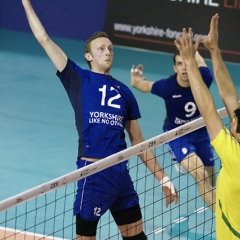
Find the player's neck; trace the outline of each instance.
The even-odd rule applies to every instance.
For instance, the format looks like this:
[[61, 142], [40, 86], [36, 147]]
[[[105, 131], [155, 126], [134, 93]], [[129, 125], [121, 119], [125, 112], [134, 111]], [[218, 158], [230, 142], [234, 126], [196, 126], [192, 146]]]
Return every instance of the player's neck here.
[[103, 74], [110, 75], [110, 69], [106, 69], [92, 68], [92, 72]]
[[190, 83], [188, 79], [182, 79], [177, 76], [177, 81], [180, 86], [185, 88], [190, 87]]

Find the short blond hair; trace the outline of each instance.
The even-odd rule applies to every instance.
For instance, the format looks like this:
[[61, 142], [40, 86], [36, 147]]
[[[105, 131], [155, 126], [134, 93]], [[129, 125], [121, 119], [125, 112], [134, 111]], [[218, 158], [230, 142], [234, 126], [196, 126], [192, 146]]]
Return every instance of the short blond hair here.
[[[92, 41], [98, 38], [104, 37], [109, 39], [108, 35], [106, 34], [108, 33], [102, 32], [95, 32], [91, 37], [87, 39], [84, 50], [84, 54], [87, 53], [91, 53], [91, 49], [90, 45]], [[91, 62], [89, 61], [85, 58], [86, 61], [89, 66], [90, 70], [91, 68]]]

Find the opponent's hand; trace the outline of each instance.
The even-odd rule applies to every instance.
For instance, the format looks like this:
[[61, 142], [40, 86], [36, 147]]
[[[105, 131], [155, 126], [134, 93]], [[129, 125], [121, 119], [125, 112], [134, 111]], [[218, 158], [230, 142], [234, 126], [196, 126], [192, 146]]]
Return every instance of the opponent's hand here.
[[183, 28], [183, 31], [179, 36], [174, 42], [176, 46], [179, 51], [180, 55], [185, 63], [187, 64], [190, 62], [195, 61], [195, 55], [197, 51], [200, 42], [200, 38], [197, 39], [195, 43], [196, 44], [193, 44], [192, 37], [193, 35], [192, 30], [190, 27], [187, 34], [187, 32], [185, 28]]
[[179, 199], [178, 195], [178, 191], [176, 189], [173, 184], [168, 177], [169, 176], [165, 176], [160, 182], [160, 184], [162, 187], [163, 192], [166, 198], [166, 207], [168, 207], [168, 205], [175, 201], [175, 204], [177, 204]]
[[210, 29], [208, 34], [207, 37], [203, 38], [201, 36], [200, 40], [206, 48], [210, 49], [208, 50], [213, 50], [218, 49], [218, 36], [219, 38], [218, 29], [218, 20], [219, 18], [218, 14], [215, 14], [212, 18], [210, 24]]

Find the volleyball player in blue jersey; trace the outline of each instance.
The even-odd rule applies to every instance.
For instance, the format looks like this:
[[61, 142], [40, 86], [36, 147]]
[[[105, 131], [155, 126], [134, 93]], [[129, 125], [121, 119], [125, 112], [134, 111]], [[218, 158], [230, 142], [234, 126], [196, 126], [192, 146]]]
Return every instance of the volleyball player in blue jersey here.
[[[114, 78], [110, 75], [113, 59], [113, 46], [106, 33], [102, 32], [97, 33], [87, 40], [84, 55], [91, 70], [85, 70], [69, 59], [66, 55], [49, 37], [30, 4], [30, 0], [22, 0], [23, 5], [31, 28], [36, 38], [43, 48], [57, 69], [57, 74], [61, 81], [67, 93], [74, 110], [76, 125], [79, 137], [79, 143], [77, 167], [80, 168], [90, 164], [110, 155], [118, 152], [126, 148], [125, 134], [123, 130], [127, 129], [132, 145], [134, 145], [144, 141], [137, 119], [140, 118], [140, 114], [137, 103], [131, 91], [122, 83]], [[100, 217], [109, 209], [121, 233], [123, 239], [128, 240], [143, 240], [148, 239], [143, 231], [142, 219], [138, 196], [135, 190], [127, 168], [127, 160], [107, 169], [78, 181], [78, 188], [74, 205], [74, 213], [76, 216], [76, 237], [83, 240], [96, 239], [96, 235], [97, 225]], [[169, 179], [157, 161], [152, 151], [148, 151], [139, 155], [143, 162], [153, 174], [160, 183], [163, 191], [166, 197], [166, 206], [173, 202], [178, 203], [178, 193]]]
[[[164, 99], [166, 108], [167, 115], [164, 122], [163, 129], [165, 132], [173, 129], [200, 117], [200, 114], [192, 94], [185, 64], [177, 50], [173, 57], [175, 74], [165, 79], [163, 79], [153, 82], [148, 80], [144, 77], [142, 77], [143, 69], [143, 65], [138, 65], [137, 68], [132, 67], [131, 72], [131, 85], [135, 88], [145, 93], [150, 92]], [[206, 129], [205, 127], [166, 143], [170, 150], [172, 158], [180, 168], [178, 169], [183, 173], [182, 169], [189, 172], [197, 182], [198, 188], [201, 196], [208, 206], [215, 212], [215, 192], [214, 188], [216, 180], [215, 175], [215, 167], [213, 159], [213, 152], [210, 144], [210, 140]], [[196, 52], [195, 58], [204, 81], [209, 89], [213, 79], [213, 74], [207, 66], [204, 60], [198, 52]]]

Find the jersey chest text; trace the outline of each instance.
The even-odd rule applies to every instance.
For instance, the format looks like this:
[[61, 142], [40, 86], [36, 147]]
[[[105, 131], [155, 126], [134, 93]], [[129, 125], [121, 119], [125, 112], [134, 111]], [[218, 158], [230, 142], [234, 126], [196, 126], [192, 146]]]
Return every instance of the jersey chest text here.
[[116, 126], [124, 129], [127, 110], [126, 109], [126, 103], [124, 99], [121, 95], [117, 88], [107, 84], [98, 84], [93, 88], [89, 85], [85, 88], [83, 88], [82, 93], [83, 94], [82, 98], [83, 104], [82, 103], [85, 119], [85, 124], [100, 124]]

